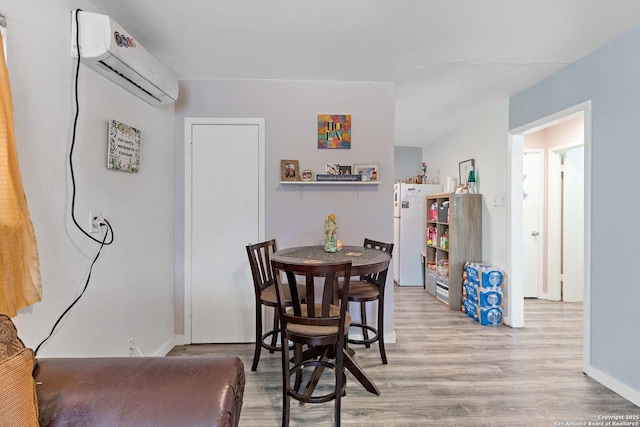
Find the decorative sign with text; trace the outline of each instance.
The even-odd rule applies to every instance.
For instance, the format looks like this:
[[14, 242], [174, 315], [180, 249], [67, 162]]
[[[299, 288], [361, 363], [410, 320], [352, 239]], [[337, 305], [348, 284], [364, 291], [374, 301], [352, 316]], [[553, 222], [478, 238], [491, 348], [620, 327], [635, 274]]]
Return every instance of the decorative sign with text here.
[[351, 149], [351, 115], [318, 115], [318, 149]]
[[109, 120], [109, 127], [108, 158], [107, 165], [108, 169], [118, 170], [128, 172], [139, 172], [141, 132], [130, 126], [115, 120]]

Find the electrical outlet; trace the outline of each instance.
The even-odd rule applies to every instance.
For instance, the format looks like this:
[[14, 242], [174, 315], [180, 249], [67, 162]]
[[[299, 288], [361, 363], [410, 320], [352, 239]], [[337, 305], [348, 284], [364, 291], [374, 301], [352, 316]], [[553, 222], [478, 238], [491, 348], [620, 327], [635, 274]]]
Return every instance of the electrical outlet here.
[[97, 219], [102, 217], [102, 212], [100, 211], [90, 211], [90, 218], [89, 233], [99, 233], [101, 232], [100, 227], [100, 225]]
[[130, 357], [134, 357], [136, 356], [135, 351], [135, 339], [132, 337], [127, 340], [127, 356]]

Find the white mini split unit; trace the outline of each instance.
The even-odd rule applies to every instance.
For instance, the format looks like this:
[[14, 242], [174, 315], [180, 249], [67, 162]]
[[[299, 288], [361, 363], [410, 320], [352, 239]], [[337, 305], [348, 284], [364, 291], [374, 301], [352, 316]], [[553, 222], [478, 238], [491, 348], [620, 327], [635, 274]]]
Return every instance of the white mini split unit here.
[[125, 30], [106, 15], [80, 11], [72, 11], [72, 56], [77, 58], [76, 30], [77, 32], [76, 13], [78, 14], [80, 54], [82, 63], [101, 74], [153, 106], [173, 103], [178, 98], [178, 85], [177, 78], [161, 63], [146, 50]]

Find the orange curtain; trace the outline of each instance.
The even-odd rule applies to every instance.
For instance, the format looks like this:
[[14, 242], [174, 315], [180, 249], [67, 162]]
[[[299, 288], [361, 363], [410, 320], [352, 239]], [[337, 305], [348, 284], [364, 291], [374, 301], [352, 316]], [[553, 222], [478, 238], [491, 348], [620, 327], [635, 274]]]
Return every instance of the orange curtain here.
[[0, 110], [0, 312], [12, 317], [16, 316], [18, 310], [41, 300], [42, 289], [37, 244], [25, 197], [17, 155], [13, 122], [13, 108], [8, 71], [4, 59], [2, 37], [0, 33], [0, 93], [1, 97]]

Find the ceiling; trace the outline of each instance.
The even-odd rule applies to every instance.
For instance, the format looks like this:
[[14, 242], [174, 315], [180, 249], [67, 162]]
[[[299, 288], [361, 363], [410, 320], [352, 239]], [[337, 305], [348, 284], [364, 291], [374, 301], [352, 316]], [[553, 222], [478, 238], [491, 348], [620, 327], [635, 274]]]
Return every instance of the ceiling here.
[[450, 132], [493, 103], [519, 92], [640, 24], [640, 0], [265, 0], [135, 0], [89, 0], [101, 13], [108, 14], [181, 79], [268, 79], [360, 81], [393, 82], [396, 89], [396, 145], [423, 146]]

